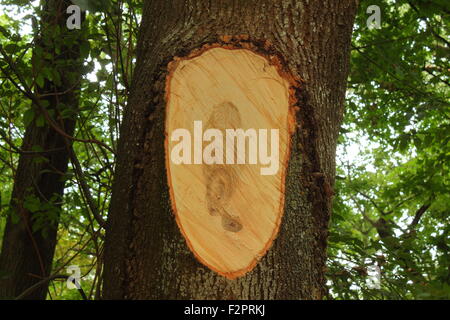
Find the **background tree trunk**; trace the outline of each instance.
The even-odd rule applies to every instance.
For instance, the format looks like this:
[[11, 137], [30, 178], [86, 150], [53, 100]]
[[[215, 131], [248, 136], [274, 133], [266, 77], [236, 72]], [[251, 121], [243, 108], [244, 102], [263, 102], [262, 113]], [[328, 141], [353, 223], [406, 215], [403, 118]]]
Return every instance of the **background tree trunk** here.
[[[33, 154], [27, 153], [20, 154], [11, 200], [12, 213], [8, 216], [4, 234], [0, 259], [0, 270], [5, 274], [0, 280], [0, 298], [12, 298], [19, 295], [34, 284], [50, 275], [55, 248], [60, 209], [64, 186], [65, 175], [68, 166], [70, 142], [45, 122], [38, 124], [37, 117], [42, 116], [38, 108], [34, 105], [35, 119], [27, 126], [21, 150], [30, 151], [37, 146], [45, 152]], [[43, 87], [34, 91], [37, 96], [46, 94], [45, 98], [39, 99], [49, 114], [54, 114], [53, 120], [69, 135], [73, 135], [78, 104], [81, 75], [80, 54], [80, 31], [66, 29], [66, 10], [72, 1], [54, 0], [47, 0], [43, 6], [40, 24], [40, 31], [35, 40], [36, 45], [33, 55], [33, 69], [36, 77], [45, 67], [56, 69], [60, 76], [60, 81], [45, 80]], [[42, 285], [23, 298], [28, 299], [46, 299], [48, 285]], [[40, 204], [49, 204], [46, 209], [38, 208], [31, 210], [25, 203], [33, 198], [39, 200]], [[38, 227], [39, 219], [43, 219], [43, 223]], [[68, 44], [71, 36], [74, 44]], [[41, 54], [37, 54], [37, 49], [41, 49]], [[55, 31], [58, 25], [60, 34]], [[60, 47], [60, 53], [55, 49]], [[65, 116], [60, 115], [65, 110]], [[42, 215], [37, 220], [36, 215]]]
[[[111, 207], [106, 236], [104, 281], [103, 296], [108, 299], [319, 299], [326, 295], [325, 276], [326, 247], [334, 180], [336, 140], [343, 113], [343, 103], [348, 66], [351, 31], [358, 0], [333, 1], [251, 0], [217, 1], [197, 0], [170, 0], [164, 1], [146, 1], [138, 47], [138, 59], [128, 106], [125, 111], [121, 135]], [[297, 126], [292, 138], [292, 147], [285, 190], [286, 194], [285, 210], [279, 233], [272, 247], [251, 272], [235, 280], [229, 280], [211, 271], [198, 262], [187, 246], [176, 224], [169, 201], [164, 152], [164, 124], [165, 110], [164, 89], [168, 63], [176, 56], [183, 56], [205, 44], [231, 42], [238, 46], [248, 42], [263, 50], [268, 40], [274, 53], [281, 56], [287, 69], [302, 81], [299, 87], [294, 89], [299, 109], [296, 120]]]

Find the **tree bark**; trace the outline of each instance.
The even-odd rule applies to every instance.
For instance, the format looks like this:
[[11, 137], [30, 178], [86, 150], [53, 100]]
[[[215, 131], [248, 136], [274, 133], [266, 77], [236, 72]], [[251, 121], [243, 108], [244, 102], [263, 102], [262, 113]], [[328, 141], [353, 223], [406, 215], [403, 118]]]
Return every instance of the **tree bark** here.
[[[138, 46], [138, 57], [129, 102], [125, 111], [119, 146], [116, 174], [106, 235], [103, 298], [110, 299], [320, 299], [326, 294], [325, 271], [327, 237], [334, 183], [336, 141], [343, 113], [343, 104], [349, 61], [349, 47], [357, 0], [334, 1], [252, 0], [238, 0], [228, 1], [173, 0], [169, 1], [146, 1]], [[186, 56], [205, 45], [242, 47], [278, 56], [286, 70], [300, 81], [293, 89], [297, 108], [295, 129], [291, 139], [291, 150], [285, 184], [285, 205], [279, 233], [272, 246], [252, 271], [237, 279], [230, 280], [215, 273], [198, 262], [188, 247], [177, 225], [171, 208], [166, 174], [164, 148], [165, 99], [164, 92], [169, 62], [176, 56]]]
[[[32, 151], [38, 145], [43, 152], [21, 154], [16, 173], [11, 200], [12, 213], [7, 218], [0, 257], [0, 269], [4, 275], [0, 280], [0, 299], [12, 299], [50, 275], [55, 248], [59, 216], [69, 158], [70, 142], [47, 123], [38, 123], [36, 118], [40, 115], [39, 108], [34, 105], [35, 119], [27, 126], [21, 150]], [[73, 135], [78, 104], [81, 75], [80, 48], [81, 31], [76, 30], [70, 31], [66, 28], [66, 10], [72, 1], [54, 0], [47, 0], [43, 6], [43, 10], [41, 14], [40, 31], [36, 39], [32, 62], [35, 76], [42, 71], [44, 67], [54, 68], [59, 73], [61, 80], [57, 82], [46, 79], [42, 88], [37, 88], [35, 92], [36, 96], [46, 95], [40, 101], [57, 124], [67, 135]], [[24, 299], [46, 299], [48, 282], [29, 293]], [[33, 198], [38, 199], [42, 207], [32, 211], [25, 203]], [[58, 25], [61, 34], [56, 36], [54, 29]], [[74, 39], [73, 44], [68, 45], [68, 36]], [[36, 49], [40, 49], [43, 54], [36, 56]], [[38, 219], [44, 219], [42, 224], [38, 227]], [[65, 117], [60, 113], [65, 109]], [[60, 52], [56, 51], [56, 47], [60, 47]]]

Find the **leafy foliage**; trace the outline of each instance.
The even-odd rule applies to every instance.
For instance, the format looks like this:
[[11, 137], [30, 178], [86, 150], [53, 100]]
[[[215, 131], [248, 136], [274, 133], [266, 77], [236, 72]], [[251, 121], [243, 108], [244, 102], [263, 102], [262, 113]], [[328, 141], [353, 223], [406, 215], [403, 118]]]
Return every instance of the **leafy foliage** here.
[[[339, 298], [390, 299], [450, 299], [450, 201], [449, 78], [448, 59], [449, 5], [444, 1], [369, 1], [382, 9], [382, 28], [370, 30], [365, 26], [367, 1], [361, 4], [352, 43], [352, 65], [347, 96], [347, 109], [339, 146], [337, 190], [332, 223], [329, 252], [329, 279], [332, 295]], [[381, 278], [379, 289], [367, 283], [370, 267], [378, 268]]]
[[[45, 203], [34, 197], [27, 198], [24, 204], [29, 211], [34, 212], [35, 225], [45, 234], [45, 226], [52, 222], [52, 216], [58, 215], [52, 203], [59, 200], [63, 205], [59, 223], [58, 240], [53, 269], [55, 273], [65, 273], [68, 265], [77, 265], [81, 268], [83, 289], [89, 298], [99, 297], [100, 291], [101, 260], [103, 249], [104, 232], [93, 212], [105, 220], [109, 201], [114, 165], [114, 157], [122, 110], [125, 105], [134, 64], [134, 51], [142, 5], [136, 1], [107, 1], [107, 5], [89, 9], [83, 24], [88, 33], [88, 41], [81, 44], [81, 54], [84, 61], [77, 126], [74, 138], [81, 140], [73, 145], [82, 173], [78, 171], [76, 163], [72, 162], [65, 177], [66, 187], [63, 199], [50, 199]], [[33, 50], [37, 24], [32, 22], [34, 14], [43, 10], [38, 3], [28, 3], [21, 8], [19, 1], [2, 1], [0, 7], [4, 12], [0, 13], [0, 45], [13, 61], [15, 72], [11, 72], [11, 68], [6, 57], [0, 55], [0, 67], [10, 71], [8, 75], [0, 70], [0, 181], [2, 185], [0, 189], [0, 235], [2, 235], [6, 216], [13, 213], [9, 209], [12, 185], [19, 155], [24, 151], [20, 149], [26, 126], [34, 120], [38, 124], [46, 120], [31, 107], [31, 103], [11, 81], [19, 83], [23, 80], [29, 87], [37, 86], [42, 87], [46, 78], [56, 83], [69, 74], [60, 74], [48, 64], [43, 64], [38, 73], [33, 73], [32, 68], [39, 68], [39, 62], [47, 58], [42, 51]], [[67, 289], [65, 281], [55, 281], [51, 284], [48, 297], [52, 299], [81, 299], [78, 291]], [[61, 117], [73, 117], [72, 110], [68, 108], [66, 113], [62, 107]], [[70, 35], [61, 37], [62, 44], [75, 41]], [[59, 29], [40, 31], [51, 33], [56, 39]], [[24, 19], [13, 19], [21, 12]], [[42, 151], [35, 145], [34, 152]], [[34, 157], [38, 162], [40, 157]]]

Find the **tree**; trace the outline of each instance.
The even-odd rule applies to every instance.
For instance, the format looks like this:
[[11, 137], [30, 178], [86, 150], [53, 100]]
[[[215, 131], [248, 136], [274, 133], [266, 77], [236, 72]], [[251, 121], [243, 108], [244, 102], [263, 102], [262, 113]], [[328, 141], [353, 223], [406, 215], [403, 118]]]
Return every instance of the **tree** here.
[[[125, 110], [118, 149], [116, 171], [106, 235], [103, 296], [107, 299], [161, 299], [219, 298], [226, 299], [321, 299], [326, 295], [325, 270], [327, 239], [335, 172], [335, 158], [337, 138], [343, 115], [343, 106], [350, 48], [350, 39], [357, 0], [316, 2], [298, 1], [238, 1], [223, 2], [194, 0], [188, 1], [149, 1], [145, 3], [137, 54], [137, 61], [128, 104]], [[177, 226], [171, 209], [164, 154], [165, 86], [169, 63], [176, 56], [186, 57], [194, 50], [205, 45], [230, 46], [279, 57], [283, 68], [293, 75], [299, 82], [291, 88], [296, 101], [297, 110], [285, 185], [285, 199], [284, 214], [278, 235], [271, 248], [251, 272], [235, 280], [229, 280], [215, 273], [199, 263], [189, 249]]]
[[[26, 290], [50, 275], [56, 243], [56, 238], [69, 159], [72, 152], [72, 137], [75, 126], [78, 106], [81, 75], [80, 47], [83, 41], [82, 35], [84, 31], [70, 30], [66, 29], [66, 9], [72, 2], [60, 0], [49, 0], [44, 2], [40, 14], [40, 25], [35, 24], [35, 44], [32, 61], [33, 71], [33, 86], [28, 85], [23, 72], [18, 70], [18, 64], [2, 49], [3, 58], [8, 62], [8, 69], [3, 67], [2, 71], [32, 102], [32, 108], [28, 111], [27, 126], [20, 153], [19, 163], [16, 171], [11, 199], [11, 209], [5, 228], [0, 259], [0, 269], [4, 274], [0, 279], [0, 298], [8, 298], [17, 297]], [[48, 282], [30, 292], [24, 299], [46, 299]]]

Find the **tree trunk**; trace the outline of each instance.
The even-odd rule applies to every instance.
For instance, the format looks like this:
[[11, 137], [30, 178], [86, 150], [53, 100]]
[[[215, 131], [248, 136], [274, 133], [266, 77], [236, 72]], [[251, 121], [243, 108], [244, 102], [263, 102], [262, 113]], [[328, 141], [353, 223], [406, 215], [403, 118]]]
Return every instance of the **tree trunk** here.
[[[343, 104], [348, 66], [350, 37], [357, 4], [356, 0], [335, 1], [243, 0], [226, 1], [174, 0], [170, 1], [146, 1], [138, 47], [138, 57], [129, 102], [125, 112], [119, 147], [115, 179], [106, 236], [103, 298], [110, 299], [320, 299], [326, 294], [325, 269], [327, 237], [334, 183], [336, 141], [343, 113]], [[249, 50], [267, 57], [276, 57], [281, 63], [281, 68], [296, 79], [296, 84], [291, 86], [291, 97], [295, 102], [295, 124], [290, 143], [291, 149], [284, 186], [284, 212], [278, 234], [271, 247], [252, 270], [235, 279], [230, 279], [212, 271], [197, 260], [179, 229], [173, 212], [166, 171], [165, 147], [166, 81], [170, 71], [168, 65], [176, 57], [186, 57], [206, 46]]]
[[[21, 154], [14, 182], [11, 203], [12, 212], [8, 217], [4, 233], [0, 261], [0, 270], [5, 274], [0, 280], [0, 298], [14, 298], [38, 282], [50, 275], [55, 248], [60, 209], [64, 188], [65, 175], [68, 166], [70, 142], [47, 123], [37, 119], [43, 116], [35, 105], [35, 116], [32, 122], [27, 126], [21, 150], [29, 152]], [[78, 104], [81, 75], [80, 48], [81, 31], [66, 29], [66, 10], [72, 1], [48, 0], [44, 5], [41, 15], [40, 30], [33, 53], [33, 69], [35, 78], [46, 68], [54, 68], [59, 74], [60, 80], [52, 81], [45, 79], [42, 88], [36, 87], [35, 93], [37, 97], [45, 95], [40, 101], [60, 128], [69, 135], [73, 135]], [[48, 283], [31, 292], [23, 299], [46, 299]], [[30, 153], [35, 147], [39, 147], [42, 152]], [[69, 45], [68, 37], [73, 37], [74, 43]], [[60, 52], [56, 51], [59, 46]]]

